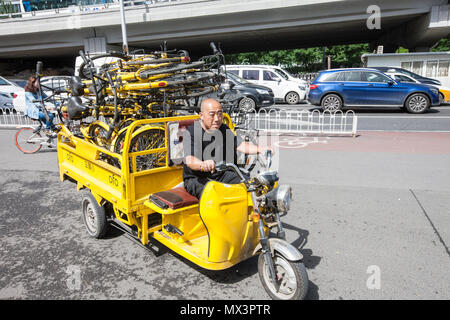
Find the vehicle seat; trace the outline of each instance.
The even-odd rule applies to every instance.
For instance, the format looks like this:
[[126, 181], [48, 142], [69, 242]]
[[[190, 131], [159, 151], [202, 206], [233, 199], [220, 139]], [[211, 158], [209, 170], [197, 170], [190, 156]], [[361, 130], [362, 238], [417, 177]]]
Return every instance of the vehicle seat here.
[[196, 204], [200, 201], [194, 196], [190, 194], [185, 190], [184, 186], [178, 186], [170, 190], [155, 193], [150, 196], [150, 201], [159, 207], [163, 209], [167, 209], [169, 208], [173, 210], [178, 209]]

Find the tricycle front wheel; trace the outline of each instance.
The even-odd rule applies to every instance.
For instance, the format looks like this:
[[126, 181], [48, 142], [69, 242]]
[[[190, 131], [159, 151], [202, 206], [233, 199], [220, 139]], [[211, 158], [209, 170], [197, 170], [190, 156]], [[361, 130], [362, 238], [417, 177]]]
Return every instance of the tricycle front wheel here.
[[89, 235], [92, 237], [99, 239], [105, 237], [107, 230], [107, 222], [105, 210], [102, 206], [100, 206], [94, 197], [91, 193], [86, 193], [83, 197], [82, 204], [82, 208], [83, 220]]
[[304, 264], [299, 261], [290, 261], [276, 252], [273, 260], [277, 279], [277, 283], [275, 285], [270, 277], [269, 268], [262, 253], [259, 255], [258, 264], [258, 268], [259, 276], [264, 288], [271, 298], [275, 300], [303, 300], [308, 290], [308, 276]]

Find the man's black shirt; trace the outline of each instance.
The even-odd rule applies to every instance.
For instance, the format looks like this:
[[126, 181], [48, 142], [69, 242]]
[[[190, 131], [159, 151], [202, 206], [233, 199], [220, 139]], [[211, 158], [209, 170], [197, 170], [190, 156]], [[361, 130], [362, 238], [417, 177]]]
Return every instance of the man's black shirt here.
[[[183, 134], [183, 141], [184, 157], [193, 156], [202, 161], [209, 160], [214, 160], [216, 164], [222, 161], [236, 164], [237, 160], [236, 148], [244, 141], [232, 132], [227, 125], [223, 124], [216, 130], [210, 130], [210, 132], [206, 132], [202, 127], [200, 121], [196, 121], [193, 125], [189, 126]], [[190, 178], [210, 178], [214, 180], [218, 177], [218, 172], [212, 173], [208, 172], [194, 171], [184, 164], [183, 177], [184, 180]]]

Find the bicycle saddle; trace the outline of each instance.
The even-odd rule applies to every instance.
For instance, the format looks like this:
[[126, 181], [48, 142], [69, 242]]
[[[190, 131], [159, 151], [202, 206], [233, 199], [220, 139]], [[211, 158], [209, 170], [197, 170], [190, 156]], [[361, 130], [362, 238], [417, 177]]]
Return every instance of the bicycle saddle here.
[[71, 91], [73, 96], [82, 96], [84, 93], [85, 84], [83, 84], [81, 78], [77, 76], [72, 76], [70, 79], [69, 83], [69, 87]]
[[76, 96], [71, 96], [68, 101], [67, 110], [69, 117], [70, 120], [78, 120], [82, 118], [82, 114], [89, 109], [88, 107], [83, 105], [80, 97]]

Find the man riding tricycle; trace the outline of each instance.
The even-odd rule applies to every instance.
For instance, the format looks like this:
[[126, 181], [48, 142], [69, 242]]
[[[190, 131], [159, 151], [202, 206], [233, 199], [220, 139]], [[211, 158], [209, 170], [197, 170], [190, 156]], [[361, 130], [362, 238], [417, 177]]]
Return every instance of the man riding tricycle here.
[[[219, 102], [213, 99], [207, 99], [202, 102], [199, 115], [158, 118], [134, 121], [128, 126], [120, 154], [76, 136], [63, 125], [58, 135], [58, 155], [61, 179], [76, 182], [77, 188], [90, 190], [82, 199], [83, 218], [88, 232], [94, 238], [104, 237], [110, 224], [130, 233], [145, 246], [151, 246], [153, 239], [201, 267], [210, 270], [224, 270], [258, 254], [258, 270], [261, 281], [267, 293], [274, 299], [304, 299], [308, 289], [308, 277], [299, 250], [286, 241], [280, 217], [289, 210], [292, 195], [291, 186], [278, 184], [278, 172], [271, 169], [273, 149], [242, 140], [233, 132], [234, 126], [229, 116], [224, 113]], [[248, 154], [257, 154], [265, 165], [258, 174], [252, 174], [236, 165], [236, 150]], [[152, 141], [152, 147], [145, 150], [134, 148], [144, 139]], [[277, 229], [276, 238], [269, 232], [273, 228]]]

